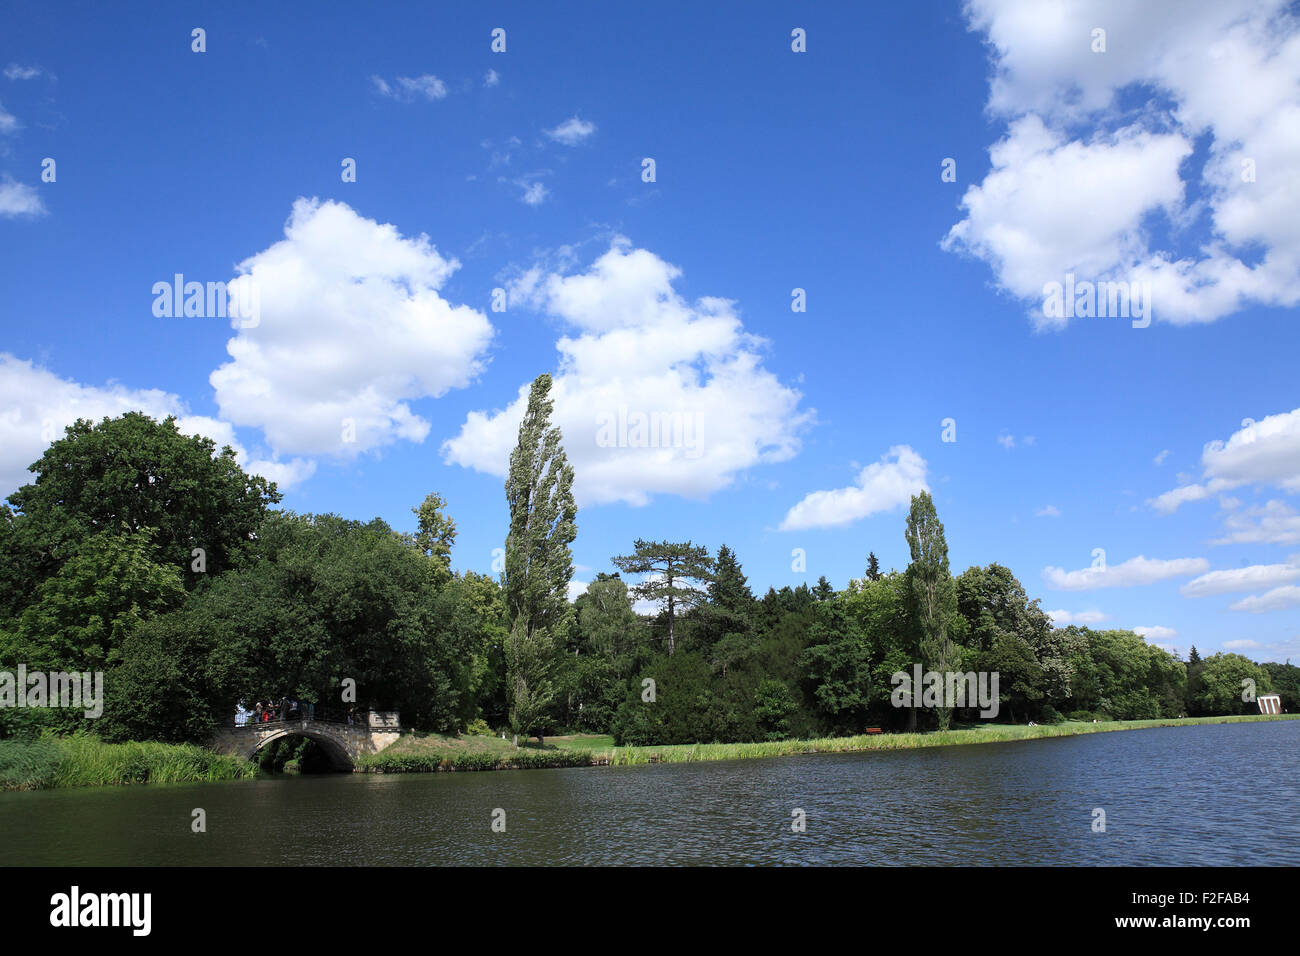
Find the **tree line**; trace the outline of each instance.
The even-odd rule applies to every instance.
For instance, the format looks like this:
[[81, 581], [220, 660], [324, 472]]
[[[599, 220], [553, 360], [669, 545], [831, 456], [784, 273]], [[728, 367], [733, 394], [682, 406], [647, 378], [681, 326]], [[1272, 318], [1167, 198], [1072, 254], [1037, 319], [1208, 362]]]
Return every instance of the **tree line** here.
[[442, 496], [431, 492], [415, 509], [415, 532], [396, 532], [386, 522], [282, 511], [276, 485], [240, 469], [232, 450], [139, 413], [71, 425], [29, 469], [37, 476], [0, 506], [0, 670], [105, 672], [105, 714], [95, 722], [70, 709], [0, 709], [0, 736], [88, 729], [110, 740], [204, 741], [235, 709], [271, 694], [331, 706], [351, 684], [359, 707], [400, 710], [405, 726], [444, 733], [510, 731], [517, 739], [566, 732], [611, 733], [621, 745], [772, 740], [887, 730], [939, 729], [979, 719], [975, 706], [897, 706], [892, 675], [913, 669], [999, 674], [999, 720], [1134, 719], [1258, 712], [1242, 695], [1243, 682], [1280, 694], [1288, 712], [1300, 702], [1300, 668], [1225, 653], [1181, 659], [1128, 631], [1055, 626], [1007, 567], [995, 563], [951, 574], [944, 530], [928, 492], [914, 496], [903, 531], [911, 559], [906, 569], [883, 571], [871, 552], [863, 575], [838, 591], [826, 580], [753, 594], [737, 554], [723, 543], [714, 554], [697, 543], [639, 539], [573, 601], [568, 600], [578, 516], [560, 430], [551, 423], [550, 376], [534, 383], [506, 478], [507, 529], [503, 572], [497, 577], [451, 567], [457, 530]]

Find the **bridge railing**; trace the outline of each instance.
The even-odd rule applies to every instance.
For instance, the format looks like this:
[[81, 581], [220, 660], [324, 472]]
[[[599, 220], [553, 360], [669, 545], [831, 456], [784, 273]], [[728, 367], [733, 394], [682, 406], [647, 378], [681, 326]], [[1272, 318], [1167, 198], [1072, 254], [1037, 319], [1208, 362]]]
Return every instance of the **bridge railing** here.
[[255, 712], [236, 714], [233, 719], [233, 726], [238, 727], [264, 726], [268, 728], [279, 725], [300, 723], [305, 720], [313, 722], [327, 722], [350, 725], [369, 730], [400, 730], [400, 717], [397, 711], [381, 711], [337, 708], [312, 707], [301, 704], [298, 709], [290, 710], [287, 717], [282, 717], [280, 709], [273, 709], [265, 718], [259, 718]]
[[236, 714], [233, 720], [234, 727], [255, 726], [271, 727], [275, 725], [296, 724], [306, 720], [314, 722], [329, 722], [363, 727], [367, 725], [367, 713], [363, 711], [349, 711], [345, 709], [316, 707], [312, 708], [301, 705], [298, 709], [290, 710], [287, 717], [282, 717], [281, 709], [273, 709], [261, 718], [254, 712]]

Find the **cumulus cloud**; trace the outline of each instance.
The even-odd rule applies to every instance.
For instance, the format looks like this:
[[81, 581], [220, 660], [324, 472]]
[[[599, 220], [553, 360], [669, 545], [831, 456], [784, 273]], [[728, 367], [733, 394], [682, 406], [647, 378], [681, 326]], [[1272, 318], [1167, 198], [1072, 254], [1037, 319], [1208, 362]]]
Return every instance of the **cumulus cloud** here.
[[[985, 35], [993, 54], [988, 111], [1007, 125], [1004, 136], [990, 148], [991, 170], [982, 182], [968, 187], [962, 199], [963, 218], [947, 234], [943, 246], [987, 261], [1002, 289], [1029, 303], [1038, 324], [1056, 324], [1040, 308], [1045, 285], [1073, 273], [1086, 280], [1150, 283], [1154, 317], [1177, 323], [1213, 321], [1251, 304], [1290, 306], [1300, 303], [1300, 195], [1289, 174], [1300, 162], [1300, 25], [1285, 0], [1263, 0], [1241, 4], [1157, 0], [1136, 4], [1123, 0], [968, 0], [965, 10], [972, 29]], [[1107, 50], [1094, 53], [1092, 31], [1101, 25], [1107, 32]], [[1193, 151], [1204, 142], [1204, 159]]]
[[1045, 612], [1056, 627], [1065, 627], [1071, 625], [1089, 626], [1105, 621], [1109, 616], [1098, 610], [1091, 610], [1079, 612], [1071, 612], [1067, 610], [1050, 610]]
[[1200, 483], [1185, 484], [1147, 501], [1155, 510], [1165, 513], [1176, 511], [1182, 504], [1205, 499], [1224, 491], [1249, 484], [1263, 484], [1277, 487], [1288, 493], [1300, 492], [1300, 407], [1289, 412], [1270, 415], [1257, 422], [1245, 418], [1241, 428], [1232, 434], [1227, 441], [1218, 440], [1207, 443], [1203, 448], [1201, 462], [1203, 473]]
[[445, 82], [430, 73], [415, 77], [398, 77], [390, 84], [380, 76], [374, 75], [370, 79], [375, 90], [383, 96], [403, 102], [408, 102], [419, 98], [429, 101], [440, 100], [446, 97], [448, 91]]
[[1300, 580], [1300, 555], [1296, 555], [1286, 564], [1257, 565], [1210, 572], [1195, 578], [1180, 588], [1180, 593], [1189, 597], [1203, 597], [1229, 593], [1257, 590], [1274, 587], [1278, 585]]
[[1253, 595], [1239, 600], [1230, 605], [1230, 610], [1254, 613], [1262, 613], [1300, 606], [1300, 587], [1294, 584], [1275, 588], [1261, 595]]
[[0, 134], [6, 134], [14, 132], [18, 127], [18, 120], [14, 115], [6, 111], [2, 104], [0, 104]]
[[15, 63], [11, 63], [4, 69], [4, 75], [7, 79], [14, 80], [28, 80], [40, 76], [43, 72], [41, 68], [37, 66], [25, 66]]
[[1048, 587], [1058, 590], [1083, 591], [1097, 589], [1146, 585], [1169, 579], [1202, 573], [1208, 570], [1208, 561], [1203, 558], [1186, 558], [1166, 560], [1152, 559], [1141, 555], [1113, 565], [1102, 564], [1078, 570], [1068, 571], [1051, 565], [1043, 570], [1042, 577]]
[[784, 531], [843, 526], [873, 514], [908, 506], [913, 495], [929, 490], [926, 481], [927, 464], [923, 458], [906, 444], [891, 447], [881, 460], [862, 469], [853, 485], [844, 488], [811, 492], [790, 509], [778, 529]]
[[485, 87], [496, 87], [499, 83], [499, 74], [493, 69], [489, 69], [484, 77], [483, 83]]
[[[563, 431], [566, 452], [576, 471], [575, 493], [581, 504], [617, 502], [645, 505], [658, 493], [701, 499], [731, 484], [741, 472], [755, 465], [789, 459], [798, 451], [800, 430], [811, 421], [813, 413], [799, 409], [800, 393], [785, 386], [761, 364], [762, 340], [745, 332], [733, 302], [709, 296], [688, 302], [672, 287], [681, 270], [621, 237], [584, 272], [534, 267], [509, 284], [510, 304], [532, 307], [562, 321], [568, 330], [556, 344], [561, 357], [552, 384], [553, 419]], [[470, 412], [458, 435], [443, 444], [445, 461], [503, 477], [526, 405], [530, 383], [524, 383], [506, 409]]]
[[548, 137], [564, 145], [571, 146], [576, 145], [595, 133], [596, 127], [594, 123], [582, 120], [576, 116], [568, 119], [551, 129], [545, 131]]
[[1272, 499], [1262, 506], [1251, 507], [1240, 512], [1229, 514], [1224, 520], [1225, 535], [1213, 541], [1215, 545], [1249, 543], [1300, 544], [1300, 513], [1280, 500]]
[[1172, 628], [1164, 626], [1138, 626], [1131, 629], [1137, 634], [1150, 642], [1166, 640], [1177, 636], [1177, 631]]
[[18, 218], [23, 217], [35, 217], [45, 214], [46, 209], [35, 187], [12, 180], [8, 175], [0, 179], [0, 217]]
[[231, 360], [210, 374], [222, 418], [237, 425], [259, 427], [276, 454], [325, 454], [345, 458], [401, 440], [422, 442], [431, 424], [413, 412], [408, 402], [468, 385], [482, 369], [481, 357], [494, 332], [482, 312], [446, 301], [437, 292], [460, 263], [441, 257], [426, 235], [404, 238], [394, 226], [363, 218], [344, 203], [298, 199], [285, 228], [285, 238], [238, 265], [260, 297], [260, 321], [251, 328], [243, 328], [226, 344]]
[[0, 496], [8, 495], [34, 477], [26, 468], [40, 457], [51, 442], [64, 436], [64, 428], [81, 418], [97, 423], [105, 417], [117, 417], [129, 411], [140, 411], [159, 420], [176, 415], [179, 430], [186, 435], [198, 434], [215, 440], [218, 449], [230, 444], [244, 470], [261, 475], [287, 488], [312, 474], [313, 464], [297, 459], [285, 462], [256, 458], [236, 440], [232, 426], [208, 417], [191, 415], [186, 404], [174, 394], [155, 389], [133, 389], [112, 381], [104, 386], [83, 385], [63, 378], [48, 370], [5, 353], [0, 353], [0, 420]]
[[1049, 504], [1035, 512], [1036, 516], [1043, 517], [1057, 517], [1061, 515], [1060, 510], [1053, 505]]

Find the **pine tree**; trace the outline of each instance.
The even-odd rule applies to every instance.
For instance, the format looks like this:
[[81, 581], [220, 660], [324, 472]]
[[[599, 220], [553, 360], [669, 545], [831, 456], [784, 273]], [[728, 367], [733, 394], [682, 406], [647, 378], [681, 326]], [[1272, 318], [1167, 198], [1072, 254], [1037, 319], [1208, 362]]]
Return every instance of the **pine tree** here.
[[866, 575], [869, 580], [874, 581], [878, 581], [881, 577], [878, 560], [874, 553], [870, 551]]
[[704, 546], [694, 546], [690, 543], [653, 542], [636, 539], [632, 555], [614, 557], [611, 561], [625, 573], [648, 574], [653, 575], [632, 589], [636, 598], [665, 603], [668, 619], [668, 652], [671, 657], [675, 650], [675, 616], [678, 608], [689, 609], [701, 603], [706, 596], [706, 592], [690, 584], [691, 581], [706, 582], [711, 580], [714, 563]]
[[510, 721], [517, 745], [519, 734], [527, 735], [539, 723], [554, 694], [551, 674], [554, 652], [554, 630], [568, 609], [567, 588], [573, 574], [571, 545], [576, 536], [576, 507], [572, 493], [573, 471], [563, 450], [561, 430], [549, 424], [553, 403], [548, 397], [552, 382], [549, 374], [542, 374], [532, 384], [526, 413], [519, 427], [517, 446], [511, 454], [506, 489], [511, 521], [506, 541], [503, 592], [511, 627], [505, 649]]
[[747, 580], [733, 550], [723, 543], [718, 552], [713, 575], [708, 586], [709, 599], [711, 603], [731, 613], [746, 617], [750, 614], [755, 599], [747, 584]]
[[817, 584], [812, 591], [813, 595], [819, 603], [829, 600], [834, 597], [835, 591], [823, 574], [820, 576]]

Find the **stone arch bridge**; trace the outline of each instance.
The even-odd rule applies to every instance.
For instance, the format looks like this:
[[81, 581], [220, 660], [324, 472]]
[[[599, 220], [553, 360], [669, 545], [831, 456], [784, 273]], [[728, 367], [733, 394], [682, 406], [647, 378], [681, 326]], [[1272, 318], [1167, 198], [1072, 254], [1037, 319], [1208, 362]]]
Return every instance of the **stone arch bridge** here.
[[394, 711], [370, 711], [355, 716], [350, 723], [346, 717], [337, 716], [252, 722], [222, 727], [213, 736], [209, 746], [216, 752], [251, 760], [259, 750], [274, 740], [294, 736], [309, 738], [319, 743], [336, 770], [351, 771], [361, 756], [380, 752], [397, 740], [401, 733], [399, 714]]

